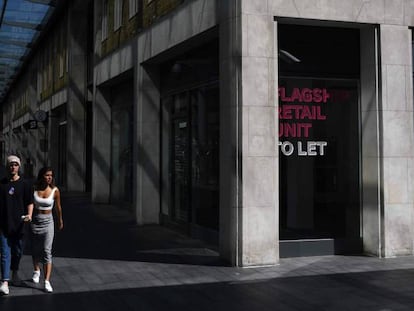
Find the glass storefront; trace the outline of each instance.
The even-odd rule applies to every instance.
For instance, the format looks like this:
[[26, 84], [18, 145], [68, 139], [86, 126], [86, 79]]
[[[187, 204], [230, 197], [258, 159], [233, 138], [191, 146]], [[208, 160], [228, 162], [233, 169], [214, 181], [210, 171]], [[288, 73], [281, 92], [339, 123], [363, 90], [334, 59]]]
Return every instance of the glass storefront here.
[[343, 238], [351, 236], [359, 237], [359, 135], [358, 86], [356, 81], [348, 80], [331, 80], [289, 77], [280, 79], [279, 90], [279, 122], [280, 178], [280, 239], [321, 238]]
[[218, 85], [215, 83], [173, 95], [164, 101], [169, 103], [171, 110], [170, 118], [171, 122], [170, 153], [170, 161], [172, 170], [171, 179], [171, 216], [175, 221], [183, 223], [192, 223], [198, 226], [218, 230], [219, 174], [218, 146], [219, 132], [219, 100]]
[[[168, 207], [163, 210], [163, 220], [170, 225], [177, 226], [193, 236], [216, 243], [218, 239], [219, 209], [219, 101], [218, 62], [218, 39], [211, 40], [195, 48], [188, 50], [164, 63], [161, 67], [161, 82], [162, 104], [164, 110], [162, 126], [164, 156], [163, 173], [169, 177], [165, 181], [165, 195]], [[168, 160], [164, 157], [168, 151]]]
[[191, 174], [192, 192], [193, 217], [197, 225], [213, 229], [218, 230], [219, 200], [219, 90], [217, 84], [213, 85], [205, 86], [194, 91], [191, 94], [192, 112], [191, 110], [192, 130], [191, 149], [192, 159], [191, 164], [192, 170]]
[[[293, 255], [313, 255], [318, 253], [316, 241], [321, 241], [320, 254], [356, 252], [360, 249], [360, 152], [359, 57], [358, 32], [354, 29], [343, 29], [290, 25], [279, 25], [279, 143], [279, 196], [281, 257]], [[301, 252], [306, 248], [306, 243], [313, 243], [315, 250]], [[341, 49], [326, 43], [341, 40]], [[285, 245], [297, 245], [290, 249]], [[301, 247], [297, 247], [298, 243], [302, 243]]]

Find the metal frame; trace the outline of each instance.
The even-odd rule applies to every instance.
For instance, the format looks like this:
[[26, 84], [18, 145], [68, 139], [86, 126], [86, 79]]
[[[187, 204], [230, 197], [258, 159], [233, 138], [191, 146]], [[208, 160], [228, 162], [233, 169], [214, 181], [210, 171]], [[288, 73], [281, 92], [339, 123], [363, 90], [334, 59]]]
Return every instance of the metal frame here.
[[10, 83], [17, 78], [19, 72], [30, 53], [31, 49], [50, 18], [58, 0], [0, 0], [1, 15], [0, 16], [0, 69], [6, 69], [0, 77], [0, 105], [4, 100], [9, 90]]

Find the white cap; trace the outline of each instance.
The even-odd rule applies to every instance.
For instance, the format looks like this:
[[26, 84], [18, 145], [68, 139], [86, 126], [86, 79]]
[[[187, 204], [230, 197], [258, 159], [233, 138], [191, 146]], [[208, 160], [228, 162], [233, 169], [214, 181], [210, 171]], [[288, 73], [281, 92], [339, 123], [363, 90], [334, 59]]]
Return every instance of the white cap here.
[[8, 164], [15, 162], [16, 163], [20, 166], [21, 165], [21, 161], [20, 161], [19, 157], [18, 157], [14, 155], [9, 155], [11, 156], [8, 156], [7, 160]]

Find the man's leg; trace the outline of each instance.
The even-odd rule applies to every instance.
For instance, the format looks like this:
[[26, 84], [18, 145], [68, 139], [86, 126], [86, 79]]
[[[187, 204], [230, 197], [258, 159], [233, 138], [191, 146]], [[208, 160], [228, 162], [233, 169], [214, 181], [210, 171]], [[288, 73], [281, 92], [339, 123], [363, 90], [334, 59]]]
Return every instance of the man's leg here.
[[13, 238], [9, 238], [10, 242], [11, 256], [11, 260], [10, 269], [12, 272], [12, 281], [14, 285], [19, 285], [20, 281], [21, 281], [18, 275], [18, 273], [19, 267], [23, 252], [23, 242], [22, 238], [18, 237], [11, 237]]
[[8, 281], [9, 283], [10, 277], [11, 254], [11, 251], [8, 239], [2, 234], [0, 234], [0, 257], [1, 275], [0, 294], [5, 294], [5, 295], [9, 294]]
[[1, 246], [0, 244], [1, 262], [1, 279], [2, 281], [6, 281], [10, 280], [10, 276], [11, 256], [11, 251], [10, 246], [8, 242], [8, 239], [2, 234], [0, 234], [0, 238]]

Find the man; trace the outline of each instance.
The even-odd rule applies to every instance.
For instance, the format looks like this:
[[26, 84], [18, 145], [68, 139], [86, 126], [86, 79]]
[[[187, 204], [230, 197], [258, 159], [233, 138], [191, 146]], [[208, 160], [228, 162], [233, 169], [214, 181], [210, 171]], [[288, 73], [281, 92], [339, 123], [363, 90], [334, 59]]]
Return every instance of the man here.
[[20, 159], [16, 155], [12, 155], [7, 158], [7, 168], [8, 176], [0, 180], [0, 229], [1, 277], [0, 294], [9, 295], [9, 289], [10, 273], [12, 270], [12, 281], [17, 283], [18, 277], [17, 272], [19, 268], [20, 260], [22, 256], [23, 250], [24, 223], [31, 221], [33, 209], [33, 200], [32, 191], [29, 184], [20, 177], [19, 170], [21, 163]]

